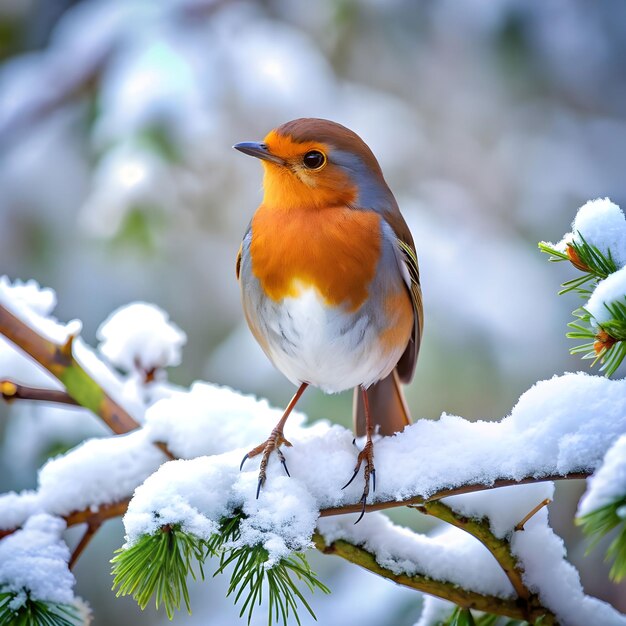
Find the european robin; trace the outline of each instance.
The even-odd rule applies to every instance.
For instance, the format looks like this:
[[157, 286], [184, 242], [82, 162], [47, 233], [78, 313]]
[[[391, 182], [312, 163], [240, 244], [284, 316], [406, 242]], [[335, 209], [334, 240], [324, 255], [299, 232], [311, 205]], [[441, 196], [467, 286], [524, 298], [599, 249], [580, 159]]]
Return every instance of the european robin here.
[[354, 417], [356, 434], [367, 439], [358, 457], [353, 476], [344, 487], [353, 481], [363, 463], [365, 484], [361, 500], [364, 513], [371, 480], [375, 491], [373, 433], [389, 435], [402, 430], [411, 421], [399, 382], [408, 383], [413, 376], [422, 333], [423, 311], [417, 258], [412, 236], [372, 151], [358, 135], [342, 125], [323, 119], [304, 118], [293, 120], [271, 131], [262, 142], [239, 142], [233, 148], [260, 159], [264, 168], [264, 197], [245, 234], [237, 257], [236, 272], [241, 288], [243, 308], [248, 325], [269, 359], [298, 389], [269, 438], [246, 454], [243, 461], [262, 453], [256, 497], [266, 479], [266, 469], [271, 453], [275, 451], [289, 474], [280, 445], [291, 446], [282, 433], [287, 418], [308, 385], [316, 386], [328, 394], [354, 388]]

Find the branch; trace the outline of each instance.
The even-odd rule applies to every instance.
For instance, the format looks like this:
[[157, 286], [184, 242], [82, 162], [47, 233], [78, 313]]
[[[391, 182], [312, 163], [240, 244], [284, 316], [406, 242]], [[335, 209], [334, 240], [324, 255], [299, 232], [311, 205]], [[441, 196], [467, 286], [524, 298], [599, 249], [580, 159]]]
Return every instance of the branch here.
[[72, 352], [72, 338], [63, 346], [46, 339], [0, 304], [0, 333], [25, 352], [63, 383], [69, 396], [78, 403], [96, 414], [117, 434], [126, 433], [139, 427], [138, 423], [98, 385], [76, 360]]
[[313, 538], [316, 548], [325, 554], [333, 554], [341, 557], [389, 580], [397, 583], [450, 601], [464, 608], [474, 609], [515, 619], [526, 619], [526, 614], [523, 606], [514, 599], [504, 599], [494, 596], [485, 595], [464, 589], [457, 584], [447, 581], [438, 581], [422, 575], [397, 574], [377, 563], [374, 555], [363, 548], [340, 539], [328, 545], [319, 533], [314, 533]]
[[0, 381], [0, 394], [7, 403], [17, 399], [50, 402], [74, 406], [78, 406], [78, 403], [65, 391], [25, 386], [10, 380], [5, 379]]
[[[365, 506], [365, 511], [373, 511], [402, 506], [421, 505], [427, 502], [435, 501], [449, 496], [458, 495], [502, 487], [541, 482], [588, 478], [592, 472], [573, 472], [566, 474], [547, 475], [540, 477], [530, 476], [517, 480], [508, 478], [496, 479], [490, 484], [479, 483], [444, 489], [437, 492], [427, 497], [416, 496], [402, 500], [394, 500], [374, 502]], [[354, 504], [320, 510], [320, 517], [339, 515], [349, 513], [360, 513], [363, 508], [361, 502]]]
[[543, 616], [542, 624], [550, 625], [557, 623], [554, 615], [540, 604], [537, 596], [531, 593], [523, 582], [521, 569], [516, 557], [512, 554], [510, 542], [504, 539], [500, 539], [491, 532], [488, 520], [469, 519], [459, 514], [440, 501], [429, 501], [421, 505], [412, 507], [425, 514], [430, 515], [457, 527], [472, 535], [482, 543], [492, 554], [510, 581], [519, 599], [524, 612], [524, 619], [531, 623]]
[[[586, 479], [592, 474], [581, 472], [564, 475], [547, 476], [539, 478], [535, 477], [527, 477], [517, 481], [509, 479], [500, 479], [489, 485], [485, 484], [468, 485], [440, 491], [428, 498], [419, 496], [404, 500], [395, 500], [379, 502], [367, 506], [367, 511], [380, 510], [404, 506], [419, 505], [449, 496], [507, 486], [548, 481], [579, 479]], [[67, 526], [71, 526], [97, 520], [102, 522], [125, 514], [129, 504], [130, 498], [102, 505], [95, 510], [90, 507], [72, 512], [64, 516]], [[360, 503], [320, 510], [320, 517], [323, 517], [348, 513], [360, 513], [362, 508]], [[16, 528], [4, 530], [0, 529], [0, 539], [15, 532]]]

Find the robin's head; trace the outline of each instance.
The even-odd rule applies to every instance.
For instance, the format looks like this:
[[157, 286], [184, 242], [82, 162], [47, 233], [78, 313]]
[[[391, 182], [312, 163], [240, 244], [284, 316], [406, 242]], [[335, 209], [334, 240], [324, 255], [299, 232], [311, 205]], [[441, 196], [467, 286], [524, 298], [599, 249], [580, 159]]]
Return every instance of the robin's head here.
[[328, 120], [312, 118], [301, 118], [286, 123], [270, 132], [262, 142], [245, 142], [234, 145], [235, 149], [261, 159], [264, 166], [264, 204], [271, 206], [302, 208], [320, 208], [327, 206], [347, 205], [362, 208], [384, 210], [394, 203], [393, 197], [383, 177], [381, 169], [371, 150], [357, 134], [342, 125]]

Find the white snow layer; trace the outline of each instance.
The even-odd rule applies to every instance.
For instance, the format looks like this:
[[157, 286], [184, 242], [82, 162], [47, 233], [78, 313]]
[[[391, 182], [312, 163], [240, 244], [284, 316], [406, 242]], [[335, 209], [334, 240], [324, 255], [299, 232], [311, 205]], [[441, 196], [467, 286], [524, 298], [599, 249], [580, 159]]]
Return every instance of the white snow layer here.
[[606, 305], [619, 303], [626, 307], [626, 266], [611, 274], [597, 285], [585, 307], [585, 308], [593, 317], [596, 322], [601, 325], [613, 319], [613, 317]]
[[56, 294], [50, 288], [41, 288], [33, 279], [26, 282], [18, 280], [11, 284], [7, 276], [0, 276], [0, 303], [9, 309], [11, 313], [49, 340], [59, 344], [65, 343], [70, 336], [78, 335], [82, 328], [82, 324], [78, 319], [65, 324], [60, 323], [50, 315], [56, 304]]
[[61, 538], [66, 525], [64, 520], [47, 514], [39, 514], [31, 517], [22, 528], [0, 542], [0, 591], [18, 593], [17, 599], [11, 608], [16, 609], [27, 599], [27, 594], [33, 600], [70, 604], [74, 601], [73, 589], [75, 580], [68, 568], [70, 554], [67, 546]]
[[[242, 509], [248, 516], [242, 524], [241, 542], [249, 545], [264, 544], [273, 563], [293, 550], [306, 548], [318, 521], [330, 534], [354, 529], [374, 545], [377, 535], [392, 535], [391, 544], [381, 543], [379, 551], [384, 565], [449, 578], [478, 591], [506, 595], [508, 582], [494, 569], [471, 566], [471, 574], [458, 564], [475, 558], [458, 559], [459, 545], [447, 550], [448, 540], [405, 539], [405, 531], [392, 531], [377, 515], [369, 514], [354, 528], [354, 516], [319, 521], [319, 510], [358, 502], [362, 488], [362, 473], [345, 491], [340, 488], [352, 474], [357, 453], [349, 430], [322, 422], [305, 428], [298, 414], [289, 419], [284, 433], [294, 447], [282, 447], [292, 478], [287, 477], [275, 454], [270, 458], [267, 481], [256, 500], [259, 457], [248, 460], [241, 472], [238, 465], [245, 452], [266, 439], [281, 413], [262, 402], [211, 384], [195, 383], [189, 392], [175, 391], [147, 409], [145, 427], [130, 435], [88, 442], [43, 467], [40, 474], [38, 491], [0, 497], [0, 529], [20, 526], [33, 512], [46, 511], [61, 515], [135, 495], [124, 518], [128, 545], [165, 523], [179, 524], [200, 537], [211, 535], [221, 517]], [[476, 483], [489, 485], [499, 478], [516, 480], [529, 476], [541, 477], [597, 468], [611, 444], [626, 430], [626, 381], [579, 374], [570, 374], [537, 383], [521, 397], [509, 416], [498, 422], [471, 422], [445, 413], [438, 421], [420, 420], [400, 434], [375, 441], [376, 489], [369, 501], [429, 496], [447, 488]], [[504, 537], [530, 509], [552, 493], [550, 485], [513, 486], [490, 494], [467, 495], [447, 499], [448, 504], [478, 517], [490, 515], [493, 532]], [[528, 554], [528, 585], [542, 586], [530, 573], [535, 558], [544, 559], [537, 570], [558, 571], [564, 566], [562, 545], [557, 538], [546, 551], [534, 544], [538, 557]], [[152, 443], [163, 440], [176, 455], [198, 458], [168, 462], [155, 471], [164, 458]], [[533, 535], [528, 529], [545, 517], [539, 512], [515, 538], [521, 556]], [[564, 582], [547, 580], [553, 586], [567, 583], [570, 595], [576, 596], [575, 575], [562, 570]], [[546, 604], [555, 611], [567, 611], [546, 591]], [[612, 612], [604, 623], [619, 623]], [[544, 530], [541, 541], [548, 541], [550, 530]]]
[[170, 321], [168, 314], [155, 305], [142, 302], [135, 302], [119, 308], [110, 315], [98, 329], [97, 336], [100, 341], [99, 350], [112, 364], [127, 372], [139, 369], [144, 372], [180, 364], [181, 358], [181, 349], [187, 339], [186, 335], [180, 328]]
[[579, 233], [587, 243], [596, 247], [605, 255], [609, 250], [618, 268], [626, 266], [626, 218], [620, 207], [612, 202], [607, 198], [600, 198], [589, 201], [579, 209], [572, 225], [572, 232], [566, 234], [556, 247], [563, 251], [572, 240], [580, 242]]
[[579, 505], [578, 516], [582, 516], [608, 505], [621, 500], [626, 500], [626, 434], [620, 437], [608, 451], [601, 466], [588, 481], [588, 488]]

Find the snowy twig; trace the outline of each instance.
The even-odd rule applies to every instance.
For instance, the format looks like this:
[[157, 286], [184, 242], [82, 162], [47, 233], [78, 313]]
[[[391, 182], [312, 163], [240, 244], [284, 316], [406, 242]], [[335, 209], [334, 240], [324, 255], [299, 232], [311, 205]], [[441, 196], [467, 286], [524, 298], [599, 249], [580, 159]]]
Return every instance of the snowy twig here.
[[397, 583], [450, 601], [460, 606], [517, 619], [526, 619], [527, 615], [524, 607], [514, 599], [504, 599], [467, 590], [452, 582], [436, 580], [427, 576], [417, 574], [411, 575], [396, 573], [378, 564], [374, 555], [365, 549], [344, 540], [336, 540], [328, 545], [321, 534], [315, 533], [312, 538], [317, 549], [323, 553], [339, 556], [372, 572]]
[[523, 519], [515, 526], [514, 531], [523, 531], [526, 523], [540, 510], [545, 506], [546, 506], [552, 502], [549, 498], [546, 498], [525, 515]]
[[69, 395], [78, 403], [96, 414], [117, 434], [122, 434], [138, 428], [139, 424], [99, 386], [75, 359], [72, 352], [72, 337], [64, 346], [46, 339], [0, 304], [0, 333], [24, 351], [63, 383]]
[[[125, 434], [140, 427], [128, 412], [107, 394], [104, 390], [87, 372], [74, 357], [72, 347], [74, 337], [72, 335], [65, 344], [61, 345], [47, 339], [9, 311], [0, 303], [0, 333], [25, 352], [63, 383], [70, 399], [99, 416], [115, 434]], [[175, 458], [164, 443], [157, 442], [154, 444], [171, 459]], [[62, 401], [60, 395], [55, 401]], [[41, 400], [50, 398], [31, 398]]]
[[510, 551], [510, 544], [506, 541], [498, 538], [490, 531], [488, 521], [483, 520], [469, 519], [457, 513], [441, 501], [432, 501], [419, 505], [411, 505], [415, 509], [424, 514], [435, 517], [461, 529], [477, 538], [492, 554], [507, 576], [519, 598], [525, 602], [529, 600], [531, 594], [523, 583], [521, 574], [519, 570], [517, 561]]
[[[425, 514], [430, 515], [457, 527], [472, 535], [482, 543], [494, 557], [511, 583], [523, 607], [524, 619], [530, 623], [534, 623], [539, 617], [543, 617], [542, 624], [552, 624], [557, 623], [555, 617], [539, 603], [537, 596], [531, 593], [524, 583], [518, 561], [511, 551], [510, 541], [496, 537], [490, 529], [488, 520], [469, 519], [458, 513], [440, 501], [430, 501], [413, 508]], [[528, 519], [547, 502], [543, 501], [540, 506], [536, 508], [528, 515]]]
[[[497, 479], [488, 484], [480, 483], [463, 485], [438, 491], [426, 498], [419, 496], [412, 497], [404, 500], [396, 500], [380, 501], [365, 505], [365, 511], [374, 511], [403, 506], [418, 506], [428, 502], [435, 501], [446, 497], [488, 490], [496, 488], [530, 483], [549, 482], [561, 480], [582, 479], [588, 478], [591, 474], [590, 472], [573, 472], [566, 474], [547, 475], [542, 477], [532, 476], [525, 477], [518, 480], [510, 479]], [[359, 503], [324, 509], [319, 512], [322, 517], [361, 512], [363, 504]]]
[[69, 569], [72, 569], [80, 556], [104, 521], [96, 520], [87, 522], [87, 527], [83, 535], [71, 555], [68, 565]]
[[10, 402], [14, 400], [27, 400], [49, 402], [77, 406], [78, 404], [67, 392], [59, 390], [31, 387], [20, 384], [10, 380], [5, 379], [0, 381], [0, 394], [5, 401]]

